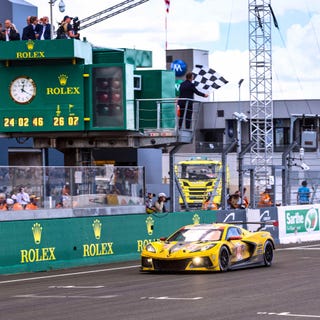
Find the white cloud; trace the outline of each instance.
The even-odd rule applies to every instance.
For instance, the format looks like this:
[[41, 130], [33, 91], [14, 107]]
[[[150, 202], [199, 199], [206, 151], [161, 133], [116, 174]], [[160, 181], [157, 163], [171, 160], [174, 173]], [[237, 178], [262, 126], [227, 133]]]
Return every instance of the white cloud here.
[[279, 1], [272, 1], [271, 5], [275, 13], [279, 16], [283, 16], [287, 11], [292, 10], [290, 11], [296, 10], [296, 11], [308, 13], [309, 12], [319, 12], [320, 10], [320, 3], [319, 1], [311, 0], [283, 0]]
[[241, 100], [249, 98], [249, 71], [248, 62], [249, 57], [248, 52], [232, 51], [217, 51], [209, 56], [209, 60], [210, 66], [214, 69], [227, 80], [230, 82], [219, 89], [214, 91], [214, 101], [237, 101], [239, 97], [239, 88], [238, 84], [240, 79], [244, 79], [240, 89], [240, 96]]

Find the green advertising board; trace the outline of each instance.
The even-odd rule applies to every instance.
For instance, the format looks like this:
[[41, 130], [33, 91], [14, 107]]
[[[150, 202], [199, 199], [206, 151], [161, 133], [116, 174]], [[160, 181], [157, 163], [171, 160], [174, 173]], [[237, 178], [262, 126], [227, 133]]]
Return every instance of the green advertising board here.
[[309, 232], [319, 231], [319, 212], [317, 208], [312, 208], [300, 209], [301, 208], [293, 210], [285, 210], [285, 216], [286, 234], [298, 233]]

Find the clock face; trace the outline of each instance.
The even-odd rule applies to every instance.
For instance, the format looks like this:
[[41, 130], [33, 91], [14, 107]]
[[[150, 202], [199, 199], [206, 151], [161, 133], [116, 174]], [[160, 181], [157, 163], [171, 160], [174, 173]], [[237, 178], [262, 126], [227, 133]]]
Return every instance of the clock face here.
[[26, 104], [31, 102], [35, 96], [36, 94], [36, 87], [35, 83], [31, 78], [24, 76], [23, 77], [19, 77], [13, 80], [10, 85], [10, 95], [13, 100], [17, 103], [22, 104]]

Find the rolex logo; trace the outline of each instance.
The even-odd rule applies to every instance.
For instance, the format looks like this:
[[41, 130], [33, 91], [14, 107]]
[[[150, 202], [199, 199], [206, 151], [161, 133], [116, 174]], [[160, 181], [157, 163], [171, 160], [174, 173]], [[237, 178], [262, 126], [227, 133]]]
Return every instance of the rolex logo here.
[[41, 226], [39, 223], [35, 223], [32, 228], [33, 236], [34, 237], [34, 241], [36, 244], [40, 244], [41, 240], [42, 227]]
[[26, 44], [28, 50], [33, 50], [35, 43], [31, 40], [29, 39]]
[[94, 221], [92, 225], [94, 233], [95, 238], [98, 240], [100, 239], [101, 235], [101, 229], [102, 225], [100, 221], [97, 219], [95, 220]]
[[62, 74], [58, 76], [59, 82], [61, 86], [65, 86], [67, 84], [68, 76], [64, 74]]
[[200, 216], [198, 214], [194, 214], [193, 218], [192, 219], [194, 224], [196, 225], [200, 223]]
[[150, 215], [146, 220], [147, 231], [149, 235], [152, 235], [153, 233], [154, 221], [152, 217]]

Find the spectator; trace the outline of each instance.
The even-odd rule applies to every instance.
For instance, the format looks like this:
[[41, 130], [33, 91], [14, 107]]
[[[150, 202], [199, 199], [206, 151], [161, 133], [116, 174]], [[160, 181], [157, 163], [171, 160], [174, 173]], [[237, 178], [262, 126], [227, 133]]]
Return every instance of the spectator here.
[[179, 122], [179, 130], [182, 126], [182, 125], [184, 117], [185, 117], [185, 127], [186, 129], [190, 129], [192, 120], [193, 104], [194, 94], [196, 94], [203, 97], [208, 97], [208, 94], [205, 94], [197, 90], [194, 84], [193, 82], [192, 84], [193, 74], [189, 71], [186, 75], [186, 80], [180, 84], [180, 88], [179, 91], [180, 93], [179, 98], [192, 99], [192, 100], [179, 100], [178, 103], [180, 109]]
[[238, 207], [244, 209], [248, 207], [249, 206], [249, 202], [248, 199], [245, 194], [246, 193], [246, 189], [244, 186], [243, 191], [243, 196], [242, 196], [240, 191], [238, 189], [234, 194], [239, 196]]
[[237, 209], [241, 208], [241, 204], [240, 206], [241, 200], [240, 195], [236, 193], [232, 194], [231, 194], [228, 199], [228, 209]]
[[42, 29], [39, 40], [50, 40], [51, 38], [51, 24], [49, 22], [49, 18], [46, 16], [45, 16], [41, 19], [42, 23]]
[[68, 16], [65, 16], [59, 27], [57, 31], [57, 39], [70, 39], [72, 38], [79, 39], [80, 34], [75, 34], [72, 26], [71, 23], [72, 18]]
[[14, 201], [13, 199], [9, 198], [6, 199], [7, 210], [9, 211], [13, 211]]
[[6, 196], [5, 193], [0, 193], [0, 210], [7, 210]]
[[298, 189], [297, 198], [297, 203], [300, 204], [309, 204], [310, 202], [310, 190], [307, 186], [307, 181], [305, 180], [303, 181], [302, 181], [301, 185]]
[[218, 210], [219, 208], [217, 204], [213, 202], [214, 197], [213, 197], [211, 192], [210, 191], [207, 195], [207, 196], [204, 200], [202, 204], [202, 208], [200, 209], [205, 210]]
[[162, 212], [167, 212], [165, 205], [165, 203], [167, 199], [167, 197], [165, 193], [159, 193], [158, 198], [155, 202], [154, 205], [156, 213], [157, 212], [164, 213]]
[[62, 195], [70, 196], [70, 186], [68, 182], [63, 186], [61, 193], [62, 191]]
[[6, 19], [4, 24], [5, 26], [1, 33], [1, 40], [7, 41], [11, 41], [20, 40], [20, 35], [14, 24], [8, 19]]
[[25, 188], [20, 186], [19, 191], [17, 194], [17, 202], [21, 204], [23, 208], [24, 210], [26, 206], [30, 201], [30, 198], [28, 193], [25, 192]]
[[69, 183], [66, 183], [63, 187], [62, 189], [60, 202], [58, 203], [62, 203], [62, 207], [66, 208], [70, 208], [72, 207], [71, 202], [70, 187]]
[[29, 31], [30, 20], [31, 16], [28, 16], [26, 20], [27, 24], [23, 29], [22, 35], [21, 39], [24, 40], [28, 40], [27, 35], [28, 29]]
[[26, 26], [23, 30], [23, 33], [22, 40], [30, 40], [28, 39], [35, 40], [40, 39], [40, 34], [41, 36], [43, 26], [38, 23], [38, 18], [35, 16], [31, 16], [30, 19], [30, 24]]
[[155, 212], [156, 210], [156, 209], [153, 205], [153, 197], [157, 196], [156, 195], [152, 193], [149, 192], [147, 195], [145, 204], [146, 206], [146, 212], [150, 214], [151, 213]]
[[12, 210], [16, 211], [21, 210], [23, 210], [23, 206], [19, 203], [18, 204], [17, 197], [14, 193], [11, 197], [12, 200], [14, 201]]
[[56, 208], [63, 208], [63, 204], [62, 201], [61, 201], [57, 203], [55, 207]]
[[271, 186], [268, 185], [263, 193], [261, 193], [259, 202], [258, 203], [258, 207], [268, 207], [273, 206], [273, 204], [270, 193], [271, 191]]
[[30, 202], [26, 205], [25, 209], [28, 210], [36, 210], [38, 209], [38, 205], [37, 202], [39, 199], [39, 198], [35, 196], [37, 195], [31, 195], [30, 198]]

